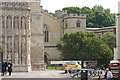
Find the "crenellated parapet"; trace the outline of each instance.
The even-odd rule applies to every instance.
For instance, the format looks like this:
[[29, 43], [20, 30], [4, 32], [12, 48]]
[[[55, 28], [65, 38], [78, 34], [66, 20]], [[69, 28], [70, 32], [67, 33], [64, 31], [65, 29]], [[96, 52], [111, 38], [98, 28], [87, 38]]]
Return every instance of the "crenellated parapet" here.
[[67, 10], [62, 10], [64, 11], [58, 10], [55, 11], [55, 15], [58, 19], [65, 18], [77, 18], [86, 19], [86, 15], [85, 14], [75, 13], [67, 13]]
[[55, 11], [55, 15], [58, 19], [62, 19], [64, 16], [65, 14], [66, 16], [67, 12], [66, 10], [60, 11], [62, 10], [57, 10]]
[[70, 13], [66, 15], [65, 14], [64, 18], [77, 18], [86, 19], [86, 15], [84, 14], [72, 13]]
[[26, 2], [0, 2], [0, 7], [4, 9], [29, 9], [28, 3]]

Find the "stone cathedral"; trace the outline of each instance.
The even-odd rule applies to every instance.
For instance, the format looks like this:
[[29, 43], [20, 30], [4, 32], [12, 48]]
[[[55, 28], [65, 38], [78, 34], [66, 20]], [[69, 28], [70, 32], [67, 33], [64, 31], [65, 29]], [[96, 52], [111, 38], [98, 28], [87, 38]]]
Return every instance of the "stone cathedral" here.
[[43, 53], [44, 45], [43, 35], [41, 27], [42, 26], [41, 13], [42, 12], [41, 9], [40, 2], [17, 2], [14, 0], [13, 2], [1, 1], [0, 4], [0, 41], [0, 47], [2, 48], [3, 56], [3, 60], [12, 60], [13, 66], [13, 70], [16, 71], [28, 71], [38, 69], [43, 69], [44, 67]]
[[45, 68], [45, 64], [48, 64], [50, 60], [61, 60], [60, 53], [57, 49], [56, 45], [57, 43], [65, 32], [71, 32], [79, 30], [86, 31], [86, 15], [82, 14], [67, 14], [67, 12], [58, 10], [55, 13], [55, 15], [53, 15], [46, 10], [43, 10], [41, 5], [40, 7], [40, 0], [11, 0], [11, 2], [8, 0], [0, 0], [0, 46], [2, 53], [1, 53], [3, 56], [3, 60], [11, 60], [13, 64], [13, 71], [23, 71], [40, 70], [44, 70]]

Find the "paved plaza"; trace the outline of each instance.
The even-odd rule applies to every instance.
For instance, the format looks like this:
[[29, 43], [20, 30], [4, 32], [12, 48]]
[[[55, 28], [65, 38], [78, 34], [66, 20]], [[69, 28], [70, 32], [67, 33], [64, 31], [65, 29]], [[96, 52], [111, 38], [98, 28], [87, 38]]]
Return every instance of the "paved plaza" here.
[[[38, 71], [24, 72], [13, 72], [11, 76], [10, 76], [7, 74], [3, 76], [0, 76], [0, 79], [5, 78], [71, 78], [70, 75], [66, 74], [65, 74], [63, 70], [48, 70], [44, 71]], [[97, 80], [95, 79], [87, 79], [90, 80]], [[98, 78], [97, 77], [97, 79], [98, 79]]]
[[67, 78], [67, 74], [63, 73], [65, 72], [61, 70], [47, 70], [45, 71], [38, 71], [24, 72], [13, 72], [11, 76], [10, 76], [7, 74], [3, 76], [0, 76], [0, 78]]

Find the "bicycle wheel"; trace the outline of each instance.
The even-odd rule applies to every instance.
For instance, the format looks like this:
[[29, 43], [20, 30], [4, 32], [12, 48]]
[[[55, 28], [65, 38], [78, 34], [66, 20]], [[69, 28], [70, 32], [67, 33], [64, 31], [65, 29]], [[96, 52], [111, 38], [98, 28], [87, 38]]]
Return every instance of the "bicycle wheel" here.
[[81, 78], [81, 72], [78, 72], [77, 77], [80, 78]]

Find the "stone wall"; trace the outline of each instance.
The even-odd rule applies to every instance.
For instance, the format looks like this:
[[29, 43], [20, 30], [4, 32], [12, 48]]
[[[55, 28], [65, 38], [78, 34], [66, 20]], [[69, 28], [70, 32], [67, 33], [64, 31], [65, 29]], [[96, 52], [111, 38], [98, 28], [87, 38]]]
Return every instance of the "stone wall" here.
[[44, 70], [44, 39], [43, 35], [44, 37], [42, 29], [43, 27], [43, 22], [42, 9], [40, 5], [40, 3], [36, 2], [30, 2], [29, 4], [30, 8], [31, 20], [30, 24], [31, 28], [30, 26], [31, 30], [31, 49], [30, 47], [31, 51], [31, 60], [32, 70], [42, 70], [40, 69]]
[[60, 39], [63, 34], [62, 22], [60, 20], [46, 12], [44, 12], [43, 15], [43, 24], [46, 25], [42, 27], [45, 27], [46, 26], [49, 32], [48, 42], [45, 42], [45, 43], [44, 47], [45, 45], [44, 53], [48, 54], [46, 55], [49, 60], [54, 59], [59, 59], [60, 55], [60, 53], [57, 49], [56, 45], [57, 43]]

